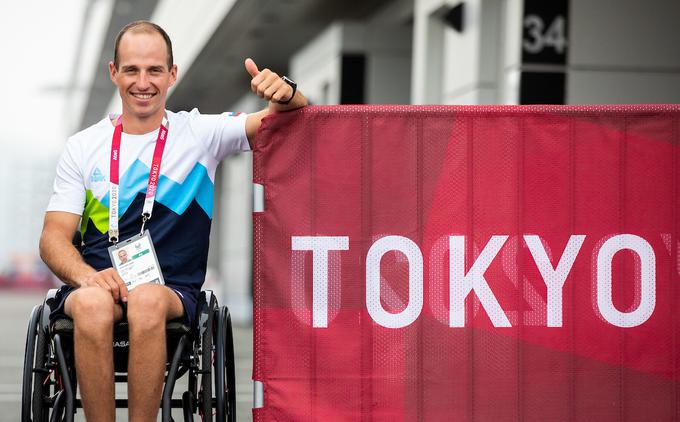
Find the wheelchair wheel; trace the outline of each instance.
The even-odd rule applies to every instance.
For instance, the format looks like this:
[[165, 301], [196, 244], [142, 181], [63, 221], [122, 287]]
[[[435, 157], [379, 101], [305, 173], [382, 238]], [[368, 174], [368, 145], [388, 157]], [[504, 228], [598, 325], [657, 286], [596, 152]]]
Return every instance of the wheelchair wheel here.
[[50, 385], [49, 372], [45, 365], [47, 360], [49, 341], [48, 336], [40, 326], [38, 332], [36, 348], [34, 381], [33, 382], [33, 396], [32, 400], [33, 418], [33, 422], [46, 422], [48, 419], [48, 409], [45, 402], [46, 397], [50, 394]]
[[200, 329], [201, 352], [200, 355], [200, 368], [201, 378], [200, 391], [198, 397], [198, 409], [203, 421], [213, 421], [212, 386], [212, 378], [213, 346], [214, 341], [213, 332], [215, 309], [218, 307], [214, 296], [210, 296], [205, 304], [207, 309], [202, 310], [200, 318], [206, 318], [205, 322], [201, 321], [200, 325], [205, 328]]
[[22, 386], [22, 402], [21, 421], [47, 422], [48, 411], [45, 405], [45, 396], [49, 391], [49, 385], [43, 383], [48, 374], [45, 364], [47, 358], [48, 348], [48, 342], [47, 335], [41, 327], [41, 322], [43, 310], [43, 305], [36, 305], [32, 311], [28, 326], [25, 349]]
[[217, 315], [216, 334], [216, 353], [214, 365], [215, 373], [215, 382], [217, 417], [217, 422], [235, 422], [236, 418], [235, 372], [235, 366], [233, 342], [233, 334], [230, 315], [227, 306], [221, 306]]

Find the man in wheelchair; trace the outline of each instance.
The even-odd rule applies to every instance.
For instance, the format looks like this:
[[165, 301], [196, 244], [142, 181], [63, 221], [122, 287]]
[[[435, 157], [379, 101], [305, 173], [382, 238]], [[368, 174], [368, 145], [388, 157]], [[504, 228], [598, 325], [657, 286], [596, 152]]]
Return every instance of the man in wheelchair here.
[[[111, 421], [115, 419], [113, 340], [116, 323], [126, 322], [129, 345], [127, 369], [129, 421], [156, 421], [167, 367], [166, 328], [168, 321], [176, 321], [188, 327], [197, 327], [196, 310], [206, 270], [215, 171], [219, 161], [229, 154], [249, 150], [264, 115], [300, 108], [308, 103], [294, 82], [267, 69], [261, 71], [251, 59], [246, 59], [245, 68], [252, 78], [251, 90], [268, 102], [268, 107], [254, 114], [230, 113], [203, 115], [197, 110], [176, 113], [165, 109], [168, 89], [176, 82], [177, 66], [173, 63], [172, 46], [166, 31], [151, 22], [139, 21], [124, 26], [115, 40], [113, 61], [109, 63], [110, 77], [122, 99], [122, 114], [110, 116], [69, 138], [57, 168], [53, 194], [48, 205], [40, 242], [40, 253], [46, 264], [65, 283], [41, 310], [50, 309], [49, 326], [54, 331], [56, 321], [71, 320], [75, 369], [86, 418], [93, 421]], [[78, 248], [71, 243], [79, 222], [82, 241]], [[46, 320], [42, 313], [35, 320]], [[56, 401], [46, 400], [53, 407]]]

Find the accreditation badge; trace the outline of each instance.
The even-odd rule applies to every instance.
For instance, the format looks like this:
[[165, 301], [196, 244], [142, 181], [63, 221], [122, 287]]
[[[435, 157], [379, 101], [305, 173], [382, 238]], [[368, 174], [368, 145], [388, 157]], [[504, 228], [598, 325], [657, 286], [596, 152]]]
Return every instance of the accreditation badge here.
[[162, 274], [155, 250], [148, 230], [131, 238], [116, 244], [108, 248], [109, 254], [114, 267], [117, 271], [125, 283], [128, 291], [141, 284], [149, 283], [164, 284]]

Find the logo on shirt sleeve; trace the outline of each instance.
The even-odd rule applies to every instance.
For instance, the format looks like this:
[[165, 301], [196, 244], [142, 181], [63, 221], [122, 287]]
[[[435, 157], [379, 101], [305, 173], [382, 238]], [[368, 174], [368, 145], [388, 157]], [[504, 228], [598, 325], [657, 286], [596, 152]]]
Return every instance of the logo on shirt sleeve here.
[[101, 170], [97, 167], [96, 167], [92, 173], [90, 179], [91, 183], [105, 182], [105, 177]]

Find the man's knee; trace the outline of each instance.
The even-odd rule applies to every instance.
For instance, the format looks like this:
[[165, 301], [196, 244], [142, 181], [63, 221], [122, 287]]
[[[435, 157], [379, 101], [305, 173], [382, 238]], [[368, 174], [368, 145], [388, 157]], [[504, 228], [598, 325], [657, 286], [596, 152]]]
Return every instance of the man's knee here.
[[65, 306], [65, 313], [74, 320], [76, 328], [81, 328], [86, 329], [91, 328], [96, 330], [113, 325], [115, 311], [113, 298], [110, 292], [100, 287], [81, 287], [72, 292], [67, 298]]
[[165, 286], [153, 284], [139, 285], [128, 295], [128, 302], [127, 317], [130, 324], [130, 330], [143, 330], [154, 329], [165, 325], [169, 307], [168, 299]]

